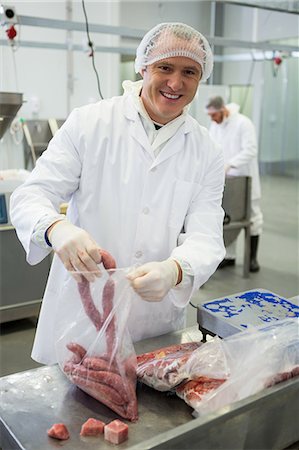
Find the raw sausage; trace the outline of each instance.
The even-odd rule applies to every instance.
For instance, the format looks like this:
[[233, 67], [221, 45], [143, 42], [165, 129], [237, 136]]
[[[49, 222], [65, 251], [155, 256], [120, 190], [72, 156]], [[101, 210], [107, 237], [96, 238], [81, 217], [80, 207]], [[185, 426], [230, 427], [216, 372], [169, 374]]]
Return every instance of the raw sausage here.
[[97, 309], [95, 305], [91, 294], [89, 281], [85, 278], [82, 277], [82, 279], [78, 284], [78, 288], [84, 309], [87, 315], [90, 319], [91, 321], [94, 325], [97, 331], [101, 330], [102, 324], [102, 318], [100, 313]]

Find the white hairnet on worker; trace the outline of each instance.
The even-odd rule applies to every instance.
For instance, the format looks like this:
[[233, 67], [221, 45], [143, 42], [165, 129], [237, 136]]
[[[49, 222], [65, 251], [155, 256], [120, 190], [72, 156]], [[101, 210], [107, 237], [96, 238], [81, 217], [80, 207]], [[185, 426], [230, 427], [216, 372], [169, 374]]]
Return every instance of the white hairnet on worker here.
[[180, 56], [187, 57], [200, 64], [202, 71], [202, 76], [201, 81], [206, 81], [209, 77], [213, 68], [213, 55], [209, 44], [206, 38], [199, 32], [193, 28], [183, 23], [161, 23], [154, 27], [144, 36], [137, 49], [135, 63], [135, 71], [138, 73], [147, 66], [159, 61], [167, 58]]

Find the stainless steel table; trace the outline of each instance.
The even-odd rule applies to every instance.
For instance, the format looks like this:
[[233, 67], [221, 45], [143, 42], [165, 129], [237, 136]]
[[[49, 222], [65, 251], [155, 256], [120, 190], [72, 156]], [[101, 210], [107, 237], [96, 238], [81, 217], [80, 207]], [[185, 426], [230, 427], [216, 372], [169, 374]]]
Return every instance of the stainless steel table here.
[[[246, 399], [223, 408], [214, 413], [195, 419], [192, 415], [192, 409], [176, 396], [158, 392], [143, 385], [138, 385], [139, 421], [129, 425], [129, 440], [118, 446], [121, 449], [139, 450], [152, 449], [198, 449], [282, 449], [299, 440], [298, 418], [299, 414], [299, 376], [263, 391]], [[101, 437], [96, 438], [81, 438], [79, 434], [82, 423], [89, 417], [94, 417], [107, 422], [117, 417], [113, 412], [71, 384], [57, 366], [47, 366], [40, 368], [0, 378], [1, 445], [4, 450], [48, 450], [62, 447], [66, 450], [80, 450], [100, 448], [106, 450], [114, 448]], [[185, 330], [146, 340], [136, 345], [137, 354], [171, 344], [201, 339], [201, 334], [196, 326]], [[52, 424], [63, 421], [68, 427], [72, 437], [67, 441], [57, 441], [47, 437], [46, 431]]]

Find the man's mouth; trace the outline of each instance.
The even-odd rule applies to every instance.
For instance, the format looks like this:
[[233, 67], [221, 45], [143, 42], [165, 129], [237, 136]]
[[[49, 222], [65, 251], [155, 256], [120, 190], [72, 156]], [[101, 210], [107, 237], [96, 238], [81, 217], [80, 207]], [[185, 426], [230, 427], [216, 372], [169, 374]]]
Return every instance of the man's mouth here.
[[176, 100], [180, 98], [182, 96], [180, 95], [172, 94], [165, 92], [160, 91], [161, 95], [168, 99], [172, 100]]

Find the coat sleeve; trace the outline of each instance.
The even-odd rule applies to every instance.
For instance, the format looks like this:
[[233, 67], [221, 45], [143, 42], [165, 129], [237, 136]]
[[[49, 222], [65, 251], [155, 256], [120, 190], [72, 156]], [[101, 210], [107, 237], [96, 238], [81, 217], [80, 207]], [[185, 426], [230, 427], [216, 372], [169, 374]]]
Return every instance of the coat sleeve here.
[[10, 208], [10, 216], [19, 238], [26, 252], [28, 262], [33, 265], [38, 263], [48, 255], [52, 248], [42, 248], [32, 242], [31, 237], [37, 223], [46, 217], [52, 218], [59, 217], [60, 204], [69, 201], [72, 195], [78, 188], [80, 178], [81, 166], [81, 160], [79, 152], [79, 147], [84, 145], [76, 130], [78, 129], [78, 113], [75, 109], [65, 123], [50, 142], [48, 148], [37, 161], [36, 166], [26, 181], [14, 191], [11, 197]]
[[186, 261], [189, 264], [194, 275], [193, 285], [188, 288], [188, 298], [186, 298], [186, 291], [175, 289], [171, 290], [172, 302], [178, 306], [185, 306], [188, 302], [195, 291], [209, 279], [225, 256], [225, 249], [223, 239], [223, 222], [224, 212], [222, 208], [222, 200], [224, 185], [224, 161], [222, 152], [218, 146], [210, 145], [210, 154], [211, 154], [202, 185], [198, 187], [193, 196], [184, 224], [184, 228], [178, 239], [178, 245], [172, 252], [171, 257]]
[[244, 119], [240, 125], [240, 131], [239, 129], [240, 137], [240, 147], [237, 153], [234, 157], [229, 160], [228, 164], [233, 167], [238, 168], [246, 164], [250, 163], [253, 159], [257, 157], [257, 146], [255, 130], [253, 123], [249, 119], [244, 117]]

